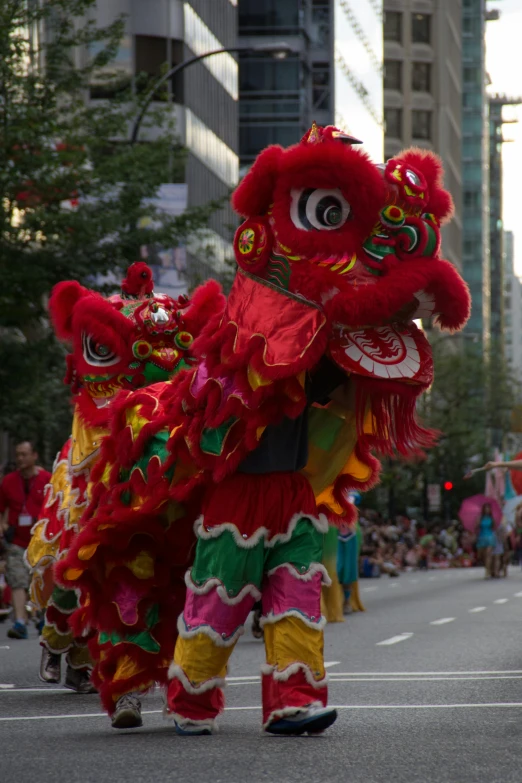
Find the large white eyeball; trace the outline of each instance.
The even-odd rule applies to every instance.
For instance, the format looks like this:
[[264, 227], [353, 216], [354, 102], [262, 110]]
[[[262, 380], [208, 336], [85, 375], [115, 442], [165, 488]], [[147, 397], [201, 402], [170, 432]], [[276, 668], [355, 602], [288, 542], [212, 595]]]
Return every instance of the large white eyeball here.
[[82, 332], [82, 339], [83, 355], [86, 362], [97, 367], [106, 367], [114, 365], [120, 361], [120, 357], [106, 345], [99, 342], [90, 335]]
[[350, 206], [339, 189], [292, 189], [291, 194], [292, 199], [290, 212], [292, 221], [297, 228], [305, 231], [316, 230], [325, 230], [329, 231], [337, 229], [344, 225], [350, 214], [351, 210]]

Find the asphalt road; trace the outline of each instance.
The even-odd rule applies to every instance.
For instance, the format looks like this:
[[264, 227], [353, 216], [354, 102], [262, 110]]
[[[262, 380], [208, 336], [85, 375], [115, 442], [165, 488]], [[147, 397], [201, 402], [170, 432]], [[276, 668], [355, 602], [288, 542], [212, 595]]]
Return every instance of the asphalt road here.
[[509, 580], [483, 581], [481, 571], [467, 570], [404, 575], [397, 579], [364, 580], [360, 583], [367, 612], [350, 616], [344, 624], [327, 626], [325, 648], [330, 678], [330, 703], [339, 707], [339, 719], [323, 737], [282, 738], [260, 734], [259, 664], [263, 661], [263, 645], [247, 632], [238, 645], [231, 662], [226, 711], [221, 720], [220, 733], [211, 737], [178, 738], [162, 715], [161, 694], [153, 693], [144, 700], [145, 724], [142, 729], [116, 733], [101, 712], [96, 696], [82, 696], [38, 682], [39, 646], [34, 628], [29, 641], [13, 641], [6, 638], [7, 624], [0, 625], [0, 782], [5, 783], [121, 783], [153, 783], [167, 781], [198, 783], [318, 782], [382, 783], [522, 783], [522, 573], [513, 566]]

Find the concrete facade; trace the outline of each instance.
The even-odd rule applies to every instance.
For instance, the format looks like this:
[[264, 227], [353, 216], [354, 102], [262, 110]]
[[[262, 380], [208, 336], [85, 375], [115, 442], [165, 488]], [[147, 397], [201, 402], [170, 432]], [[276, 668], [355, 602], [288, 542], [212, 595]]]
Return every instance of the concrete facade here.
[[[185, 178], [188, 188], [188, 206], [202, 205], [213, 199], [226, 198], [230, 189], [237, 184], [239, 173], [238, 144], [238, 61], [226, 52], [188, 67], [167, 86], [179, 138], [188, 150]], [[130, 80], [143, 71], [151, 77], [160, 77], [166, 64], [175, 65], [194, 55], [219, 48], [234, 46], [237, 40], [237, 3], [230, 0], [146, 0], [104, 0], [97, 5], [94, 19], [100, 26], [108, 24], [121, 14], [127, 15], [125, 35], [117, 59], [121, 72], [127, 72]], [[235, 217], [230, 207], [226, 206], [210, 217], [209, 253], [188, 256], [189, 275], [196, 280], [226, 271], [225, 256], [229, 249], [230, 236]], [[146, 137], [144, 129], [140, 135]]]
[[506, 231], [503, 238], [504, 252], [503, 264], [504, 268], [504, 281], [503, 285], [504, 303], [504, 353], [507, 363], [520, 383], [522, 381], [522, 283], [519, 277], [514, 272], [514, 234], [510, 231]]

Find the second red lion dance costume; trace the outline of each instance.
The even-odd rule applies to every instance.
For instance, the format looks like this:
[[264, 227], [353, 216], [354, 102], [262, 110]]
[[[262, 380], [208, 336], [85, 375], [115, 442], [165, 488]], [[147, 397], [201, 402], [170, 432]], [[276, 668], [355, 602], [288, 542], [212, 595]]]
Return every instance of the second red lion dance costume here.
[[[288, 734], [323, 731], [336, 719], [335, 710], [328, 709], [320, 602], [321, 584], [328, 579], [320, 560], [328, 522], [354, 519], [347, 492], [352, 488], [365, 489], [376, 482], [379, 466], [369, 449], [410, 454], [430, 443], [430, 435], [415, 422], [415, 400], [433, 381], [430, 345], [412, 319], [435, 316], [442, 328], [459, 329], [468, 317], [469, 295], [454, 267], [439, 257], [439, 224], [451, 215], [451, 197], [442, 187], [440, 163], [432, 154], [412, 149], [380, 168], [354, 146], [355, 140], [333, 127], [312, 127], [298, 146], [266, 148], [233, 195], [234, 208], [247, 219], [236, 233], [235, 248], [239, 268], [224, 315], [214, 318], [192, 346], [199, 365], [153, 393], [132, 393], [119, 408], [98, 469], [100, 482], [87, 524], [59, 571], [64, 584], [81, 586], [89, 601], [76, 622], [103, 630], [97, 619], [97, 601], [105, 572], [104, 600], [118, 609], [124, 582], [127, 624], [115, 621], [120, 646], [109, 653], [114, 679], [104, 681], [106, 705], [111, 713], [125, 688], [143, 690], [150, 685], [145, 654], [134, 654], [131, 636], [143, 630], [152, 605], [160, 618], [165, 597], [152, 577], [147, 588], [119, 571], [117, 587], [110, 580], [117, 537], [129, 519], [140, 519], [143, 530], [163, 515], [186, 520], [193, 515], [197, 542], [193, 564], [186, 577], [187, 595], [170, 673], [168, 708], [179, 734], [210, 734], [224, 706], [223, 691], [227, 662], [254, 601], [262, 598], [266, 652], [262, 675], [263, 727], [271, 733]], [[170, 553], [166, 553], [155, 569], [164, 568]]]

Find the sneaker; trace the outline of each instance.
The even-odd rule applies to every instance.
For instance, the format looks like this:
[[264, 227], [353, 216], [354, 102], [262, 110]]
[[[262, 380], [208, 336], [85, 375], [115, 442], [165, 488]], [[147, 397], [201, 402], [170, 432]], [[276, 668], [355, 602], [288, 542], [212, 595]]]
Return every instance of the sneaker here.
[[207, 736], [212, 734], [212, 728], [208, 724], [206, 725], [199, 722], [186, 721], [182, 726], [175, 722], [175, 730], [177, 735], [182, 736]]
[[40, 665], [39, 676], [42, 681], [48, 683], [59, 683], [61, 678], [61, 655], [50, 652], [47, 648], [42, 647], [41, 661]]
[[67, 666], [64, 687], [81, 694], [88, 694], [97, 693], [96, 689], [90, 681], [90, 671], [86, 669], [74, 669], [70, 666]]
[[17, 620], [7, 632], [7, 636], [12, 639], [27, 639], [28, 637], [27, 625]]
[[119, 729], [136, 728], [142, 726], [141, 703], [137, 692], [131, 692], [120, 697], [117, 702], [115, 711], [111, 718], [111, 724], [113, 728]]
[[337, 717], [337, 711], [331, 708], [314, 706], [305, 708], [295, 715], [287, 716], [274, 720], [266, 727], [265, 731], [278, 735], [300, 735], [305, 733], [312, 734], [320, 734], [336, 721]]

